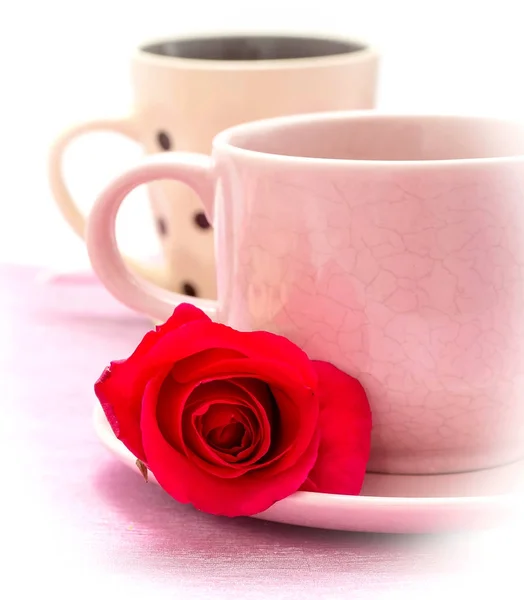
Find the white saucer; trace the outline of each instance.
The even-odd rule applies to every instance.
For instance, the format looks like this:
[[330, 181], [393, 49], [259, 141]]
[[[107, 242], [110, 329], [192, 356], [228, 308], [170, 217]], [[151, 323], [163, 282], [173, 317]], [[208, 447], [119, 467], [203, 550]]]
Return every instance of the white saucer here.
[[[255, 516], [260, 519], [296, 525], [346, 531], [385, 533], [418, 533], [480, 529], [500, 525], [517, 515], [524, 514], [524, 460], [506, 466], [480, 471], [447, 475], [409, 476], [367, 474], [361, 496], [346, 496], [305, 492], [298, 492], [279, 502], [266, 511]], [[133, 456], [114, 435], [98, 403], [94, 412], [94, 424], [97, 435], [105, 446], [122, 462], [136, 471], [137, 476], [141, 477]], [[150, 481], [156, 483], [155, 477], [150, 474]]]

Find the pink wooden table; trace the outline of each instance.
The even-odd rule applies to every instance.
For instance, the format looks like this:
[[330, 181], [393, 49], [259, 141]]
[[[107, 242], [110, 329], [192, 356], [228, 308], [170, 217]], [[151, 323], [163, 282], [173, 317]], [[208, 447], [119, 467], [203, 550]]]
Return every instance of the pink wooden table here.
[[36, 269], [0, 267], [0, 371], [2, 416], [0, 420], [0, 506], [1, 512], [0, 547], [5, 553], [0, 564], [0, 590], [10, 590], [3, 598], [122, 598], [241, 599], [264, 598], [447, 598], [497, 595], [501, 598], [524, 598], [520, 566], [522, 526], [468, 535], [424, 536], [396, 536], [352, 534], [303, 529], [247, 519], [229, 520], [198, 513], [190, 507], [177, 504], [158, 488], [117, 462], [99, 444], [92, 430], [93, 384], [108, 360], [128, 355], [148, 327], [148, 323], [117, 305], [98, 285], [44, 285], [35, 282]]

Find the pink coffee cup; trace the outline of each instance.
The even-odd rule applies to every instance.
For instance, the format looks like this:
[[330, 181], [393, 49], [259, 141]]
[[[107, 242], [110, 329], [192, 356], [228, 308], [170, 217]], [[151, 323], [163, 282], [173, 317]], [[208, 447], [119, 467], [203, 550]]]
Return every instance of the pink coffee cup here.
[[[374, 417], [373, 440], [369, 471], [396, 473], [445, 473], [486, 468], [518, 460], [524, 453], [524, 125], [508, 121], [474, 117], [388, 115], [367, 111], [285, 117], [240, 125], [220, 133], [214, 140], [212, 157], [177, 152], [150, 157], [112, 182], [102, 193], [92, 211], [87, 230], [87, 244], [93, 267], [109, 291], [127, 306], [164, 321], [179, 302], [192, 302], [215, 319], [242, 330], [268, 330], [289, 337], [313, 358], [327, 360], [360, 379], [367, 390]], [[214, 229], [218, 272], [218, 302], [206, 301], [160, 290], [136, 278], [125, 265], [115, 242], [115, 220], [120, 204], [133, 188], [163, 178], [187, 183], [199, 195]]]

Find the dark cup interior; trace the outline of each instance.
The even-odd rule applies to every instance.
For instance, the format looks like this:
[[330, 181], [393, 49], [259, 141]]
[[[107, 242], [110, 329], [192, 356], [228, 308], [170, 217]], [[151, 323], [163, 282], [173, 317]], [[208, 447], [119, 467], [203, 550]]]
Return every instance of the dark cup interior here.
[[323, 57], [344, 54], [364, 50], [365, 46], [354, 42], [310, 37], [276, 36], [226, 36], [222, 37], [207, 37], [169, 40], [141, 47], [142, 51], [159, 56], [192, 59], [224, 61], [247, 61], [293, 59]]

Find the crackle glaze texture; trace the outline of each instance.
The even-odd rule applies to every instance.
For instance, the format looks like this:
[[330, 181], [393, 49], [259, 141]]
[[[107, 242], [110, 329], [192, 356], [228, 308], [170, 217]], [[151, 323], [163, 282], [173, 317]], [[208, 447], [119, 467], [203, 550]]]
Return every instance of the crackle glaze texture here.
[[[236, 124], [275, 116], [333, 110], [365, 109], [374, 107], [376, 83], [378, 76], [378, 57], [371, 49], [358, 52], [351, 52], [340, 57], [297, 61], [285, 61], [281, 67], [275, 67], [274, 62], [240, 61], [224, 65], [221, 60], [204, 61], [167, 57], [153, 60], [146, 51], [135, 53], [132, 70], [135, 105], [135, 120], [139, 138], [147, 153], [152, 154], [162, 151], [158, 143], [158, 133], [163, 132], [170, 141], [170, 150], [210, 154], [213, 137], [219, 132]], [[193, 219], [201, 208], [200, 200], [190, 188], [175, 182], [160, 181], [150, 186], [150, 201], [155, 220], [167, 223], [166, 231], [159, 234], [169, 273], [169, 288], [178, 291], [183, 290], [183, 281], [195, 286], [198, 297], [216, 298], [216, 280], [213, 229], [202, 230], [194, 226]]]
[[221, 174], [217, 201], [218, 262], [224, 266], [218, 283], [224, 320], [236, 328], [270, 330], [290, 338], [314, 358], [327, 360], [360, 379], [368, 393], [374, 416], [373, 447], [369, 470], [418, 473], [470, 470], [511, 461], [523, 454], [524, 266], [524, 168], [506, 165], [489, 168], [390, 170], [353, 169], [350, 173], [324, 170], [321, 178], [304, 170], [259, 171], [229, 162]]
[[199, 194], [214, 225], [218, 270], [218, 305], [194, 302], [212, 317], [241, 330], [267, 330], [284, 335], [304, 349], [311, 358], [327, 360], [361, 380], [370, 400], [374, 420], [370, 471], [392, 473], [440, 473], [473, 470], [513, 462], [524, 454], [524, 126], [479, 118], [377, 115], [371, 111], [363, 113], [341, 113], [273, 120], [234, 128], [217, 136], [212, 157], [177, 154], [136, 167], [117, 180], [100, 196], [90, 219], [88, 246], [95, 271], [112, 294], [131, 307], [164, 321], [177, 303], [195, 300], [148, 290], [128, 273], [118, 255], [114, 235], [114, 216], [126, 193], [140, 183], [166, 177], [186, 182]]

